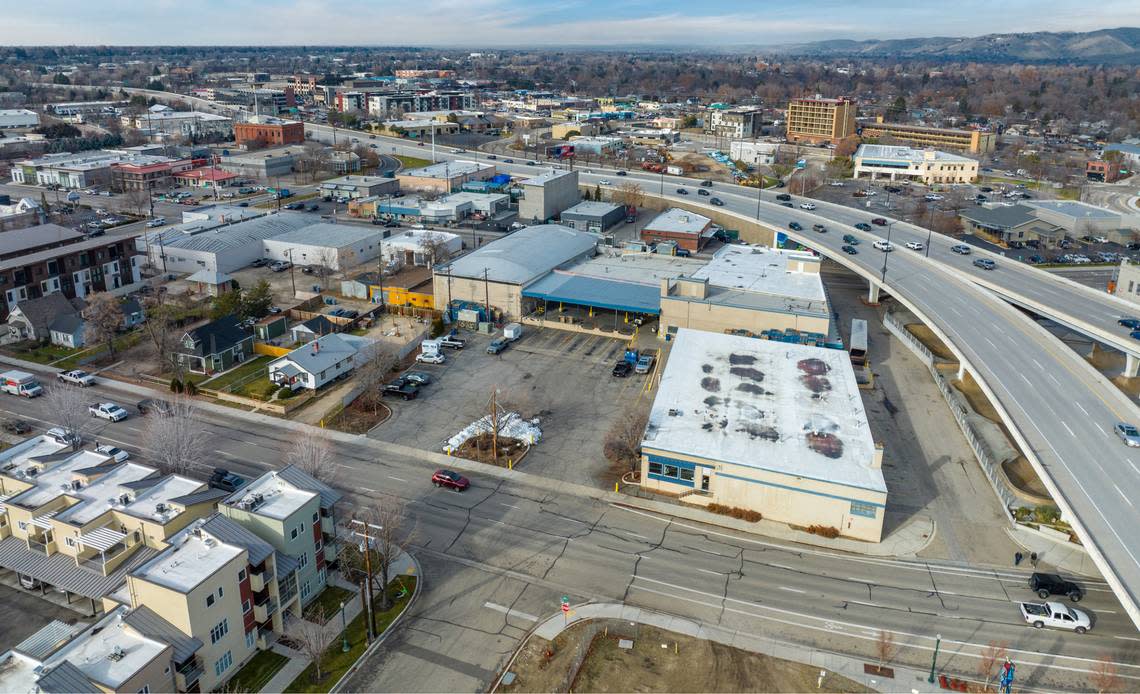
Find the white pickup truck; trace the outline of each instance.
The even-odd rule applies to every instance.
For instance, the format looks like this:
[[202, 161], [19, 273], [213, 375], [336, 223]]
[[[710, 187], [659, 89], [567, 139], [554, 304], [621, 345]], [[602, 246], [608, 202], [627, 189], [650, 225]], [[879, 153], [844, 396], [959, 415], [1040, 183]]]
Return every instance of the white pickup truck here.
[[91, 416], [109, 420], [109, 421], [116, 422], [126, 419], [128, 415], [127, 411], [119, 405], [109, 402], [92, 404], [89, 407], [89, 412]]
[[67, 383], [84, 387], [94, 385], [95, 381], [94, 377], [85, 371], [77, 369], [58, 373], [56, 378], [61, 382]]
[[1090, 630], [1092, 626], [1090, 617], [1085, 613], [1059, 602], [1027, 603], [1019, 603], [1020, 610], [1025, 622], [1037, 628], [1043, 628], [1047, 627], [1070, 630], [1082, 634]]

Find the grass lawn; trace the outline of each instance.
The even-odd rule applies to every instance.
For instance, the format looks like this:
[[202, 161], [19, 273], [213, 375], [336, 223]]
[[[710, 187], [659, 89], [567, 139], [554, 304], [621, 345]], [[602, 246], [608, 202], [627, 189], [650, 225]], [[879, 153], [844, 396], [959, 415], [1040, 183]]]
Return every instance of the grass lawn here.
[[[350, 646], [349, 652], [342, 652], [342, 643], [340, 638], [328, 648], [322, 661], [322, 680], [314, 683], [315, 667], [311, 664], [286, 688], [285, 692], [327, 692], [348, 670], [361, 656], [368, 647], [365, 614], [361, 613], [347, 626], [347, 636]], [[390, 583], [387, 589], [388, 593], [395, 601], [391, 609], [376, 614], [378, 634], [383, 634], [395, 619], [405, 608], [415, 590], [416, 577], [402, 576]], [[405, 585], [408, 592], [401, 598], [396, 597]]]
[[21, 343], [5, 347], [4, 352], [18, 359], [46, 364], [75, 354], [79, 351], [51, 344], [42, 345], [29, 343]]
[[248, 661], [226, 686], [227, 691], [242, 692], [259, 692], [288, 661], [287, 657], [272, 651], [267, 650], [260, 652]]
[[423, 167], [430, 165], [432, 163], [430, 160], [417, 157], [402, 155], [396, 155], [395, 157], [400, 161], [403, 169], [411, 169]]
[[317, 610], [323, 608], [326, 618], [331, 618], [339, 611], [341, 603], [359, 599], [358, 593], [336, 586], [330, 585], [313, 601], [306, 607], [304, 613], [306, 619], [310, 619]]
[[254, 375], [259, 371], [265, 372], [267, 383], [268, 379], [266, 369], [268, 364], [273, 358], [267, 355], [261, 355], [251, 360], [247, 361], [240, 366], [229, 370], [202, 384], [206, 387], [217, 390], [225, 390], [227, 387]]

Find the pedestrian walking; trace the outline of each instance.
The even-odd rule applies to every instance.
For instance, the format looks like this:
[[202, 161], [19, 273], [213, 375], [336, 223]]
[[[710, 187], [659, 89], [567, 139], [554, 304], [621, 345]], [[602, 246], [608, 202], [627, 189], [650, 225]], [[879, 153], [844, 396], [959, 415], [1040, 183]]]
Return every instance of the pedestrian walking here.
[[1037, 552], [1032, 552], [1030, 556], [1031, 565], [1035, 569], [1037, 568], [1038, 562], [1039, 557]]
[[1014, 560], [1015, 566], [1019, 566], [1023, 558], [1023, 554], [1019, 551], [1017, 551], [1014, 556]]

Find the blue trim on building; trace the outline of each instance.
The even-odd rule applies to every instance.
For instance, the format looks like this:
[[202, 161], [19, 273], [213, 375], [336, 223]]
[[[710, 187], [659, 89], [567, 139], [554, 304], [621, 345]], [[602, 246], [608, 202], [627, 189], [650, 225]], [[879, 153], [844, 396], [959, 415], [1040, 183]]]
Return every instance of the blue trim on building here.
[[716, 465], [705, 463], [701, 463], [681, 460], [664, 456], [652, 454], [647, 454], [647, 460], [650, 462], [656, 462], [670, 464], [693, 469], [697, 467], [701, 467], [715, 469]]
[[694, 485], [694, 481], [688, 481], [677, 478], [670, 477], [653, 473], [647, 473], [647, 476], [651, 479], [658, 481], [682, 486], [693, 487]]
[[851, 498], [789, 486], [767, 481], [733, 475], [721, 472], [717, 472], [717, 476], [730, 478], [752, 483], [803, 493], [844, 501], [851, 503], [864, 504], [881, 508], [885, 508], [884, 504]]
[[[810, 475], [793, 473], [785, 470], [773, 469], [765, 467], [761, 465], [750, 465], [745, 463], [719, 460], [710, 456], [703, 456], [719, 463], [736, 467], [749, 468], [791, 477], [797, 477], [828, 484], [871, 492], [885, 494], [886, 490], [885, 488], [881, 490], [858, 485], [820, 478], [817, 478]], [[654, 447], [653, 450], [663, 451], [666, 449], [658, 449]], [[648, 447], [643, 446], [643, 451]], [[653, 455], [650, 452], [645, 455]], [[846, 498], [844, 497], [834, 497], [837, 498]]]

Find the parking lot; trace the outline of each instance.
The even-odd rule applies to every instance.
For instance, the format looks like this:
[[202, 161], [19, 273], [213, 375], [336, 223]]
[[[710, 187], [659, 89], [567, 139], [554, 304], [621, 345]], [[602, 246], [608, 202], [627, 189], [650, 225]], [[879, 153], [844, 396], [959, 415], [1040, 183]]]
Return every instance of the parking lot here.
[[441, 452], [445, 440], [489, 411], [492, 391], [498, 387], [500, 401], [515, 405], [524, 417], [538, 416], [544, 438], [528, 452], [519, 469], [560, 480], [594, 486], [606, 486], [608, 465], [602, 454], [603, 437], [617, 414], [643, 395], [647, 377], [639, 374], [617, 379], [610, 374], [614, 364], [622, 357], [627, 343], [619, 339], [524, 326], [524, 336], [497, 356], [485, 353], [492, 336], [461, 331], [468, 344], [463, 350], [447, 351], [447, 363], [440, 366], [417, 364], [415, 369], [431, 373], [435, 379], [415, 400], [388, 399], [394, 415], [368, 434], [373, 438]]

